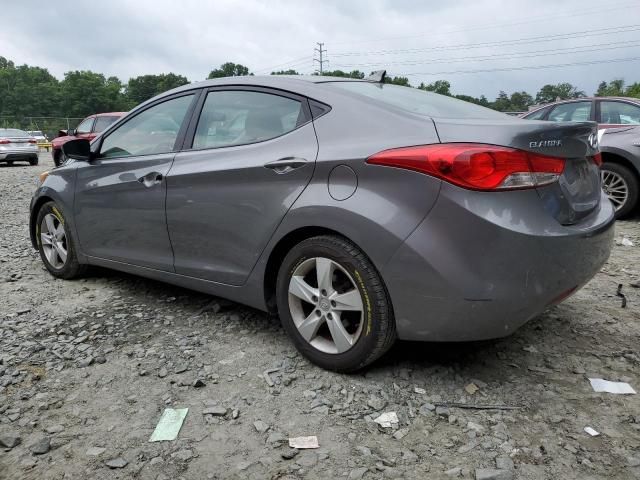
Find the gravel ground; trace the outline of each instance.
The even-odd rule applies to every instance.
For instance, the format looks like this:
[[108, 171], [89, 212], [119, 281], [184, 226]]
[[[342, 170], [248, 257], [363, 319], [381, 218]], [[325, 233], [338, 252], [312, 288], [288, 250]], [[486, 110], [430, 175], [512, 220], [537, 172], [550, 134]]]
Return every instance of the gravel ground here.
[[[402, 343], [360, 375], [340, 375], [318, 369], [297, 354], [275, 318], [230, 302], [121, 273], [95, 270], [79, 281], [55, 280], [46, 272], [28, 240], [28, 207], [37, 174], [52, 162], [44, 153], [40, 167], [0, 166], [0, 450], [0, 479], [101, 479], [336, 478], [617, 479], [640, 478], [640, 396], [593, 393], [588, 377], [628, 382], [640, 393], [640, 289], [631, 285], [640, 280], [640, 218], [617, 223], [617, 244], [607, 265], [583, 290], [504, 340], [450, 345]], [[149, 443], [148, 439], [166, 407], [190, 409], [176, 441]], [[288, 448], [288, 437], [317, 435], [320, 449], [299, 451]], [[384, 429], [372, 420], [386, 412], [396, 412], [400, 424]], [[485, 410], [461, 408], [455, 404], [511, 407]], [[619, 283], [628, 301], [625, 309], [615, 294]], [[583, 431], [588, 425], [601, 433], [593, 438]], [[621, 245], [626, 236], [635, 246]]]

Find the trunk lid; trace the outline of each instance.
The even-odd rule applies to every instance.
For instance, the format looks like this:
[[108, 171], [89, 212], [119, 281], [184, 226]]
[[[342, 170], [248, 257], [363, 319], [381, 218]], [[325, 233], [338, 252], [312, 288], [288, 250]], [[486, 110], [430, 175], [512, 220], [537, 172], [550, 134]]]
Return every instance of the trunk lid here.
[[599, 168], [592, 158], [598, 153], [597, 126], [596, 122], [546, 122], [507, 118], [503, 120], [487, 119], [451, 119], [433, 118], [441, 142], [475, 142], [515, 148], [541, 154], [565, 159], [565, 169], [557, 182], [536, 188], [544, 207], [563, 225], [575, 224], [587, 216], [598, 207], [601, 196], [601, 189]]

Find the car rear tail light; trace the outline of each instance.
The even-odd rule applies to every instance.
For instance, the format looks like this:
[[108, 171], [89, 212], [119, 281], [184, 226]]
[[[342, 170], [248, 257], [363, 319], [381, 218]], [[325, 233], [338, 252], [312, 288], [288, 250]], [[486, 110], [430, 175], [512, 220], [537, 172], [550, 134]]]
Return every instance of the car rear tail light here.
[[0, 139], [0, 144], [7, 144], [11, 143], [10, 140], [6, 139]]
[[565, 162], [563, 158], [553, 157], [511, 148], [491, 145], [467, 143], [450, 143], [400, 148], [382, 151], [368, 158], [366, 162], [370, 164], [409, 169], [439, 178], [460, 187], [476, 190], [504, 190], [530, 188], [555, 182], [564, 170]]
[[599, 167], [603, 164], [602, 154], [601, 153], [597, 153], [597, 154], [591, 157], [591, 158], [595, 164]]
[[28, 143], [29, 142], [31, 144], [37, 144], [37, 140], [35, 139], [29, 139]]

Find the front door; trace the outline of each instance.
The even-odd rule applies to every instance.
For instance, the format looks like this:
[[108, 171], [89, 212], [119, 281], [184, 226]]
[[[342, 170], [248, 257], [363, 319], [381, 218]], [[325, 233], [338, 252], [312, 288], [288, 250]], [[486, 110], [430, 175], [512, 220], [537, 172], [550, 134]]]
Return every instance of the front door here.
[[177, 273], [232, 285], [240, 285], [245, 281], [281, 220], [309, 182], [314, 169], [318, 146], [306, 99], [280, 92], [247, 88], [241, 89], [212, 89], [206, 96], [189, 149], [177, 154], [167, 182], [167, 221], [175, 257], [175, 269]]
[[166, 178], [175, 156], [175, 149], [184, 131], [183, 125], [189, 117], [195, 94], [192, 92], [154, 104], [129, 119], [106, 134], [101, 143], [98, 156], [95, 160], [80, 165], [77, 171], [76, 192], [74, 205], [76, 226], [83, 252], [90, 256], [173, 272], [173, 256], [168, 234], [165, 214]]

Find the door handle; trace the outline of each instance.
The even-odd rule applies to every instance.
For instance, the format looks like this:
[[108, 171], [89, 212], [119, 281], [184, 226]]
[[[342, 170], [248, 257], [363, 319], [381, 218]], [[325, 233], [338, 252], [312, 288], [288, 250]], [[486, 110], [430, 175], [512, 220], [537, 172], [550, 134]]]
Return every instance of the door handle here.
[[151, 172], [138, 178], [138, 182], [142, 183], [146, 187], [151, 187], [158, 184], [162, 181], [163, 177], [162, 173], [156, 172]]
[[307, 160], [303, 158], [293, 157], [285, 157], [280, 159], [266, 163], [264, 167], [272, 170], [278, 174], [283, 174], [288, 173], [307, 164]]

